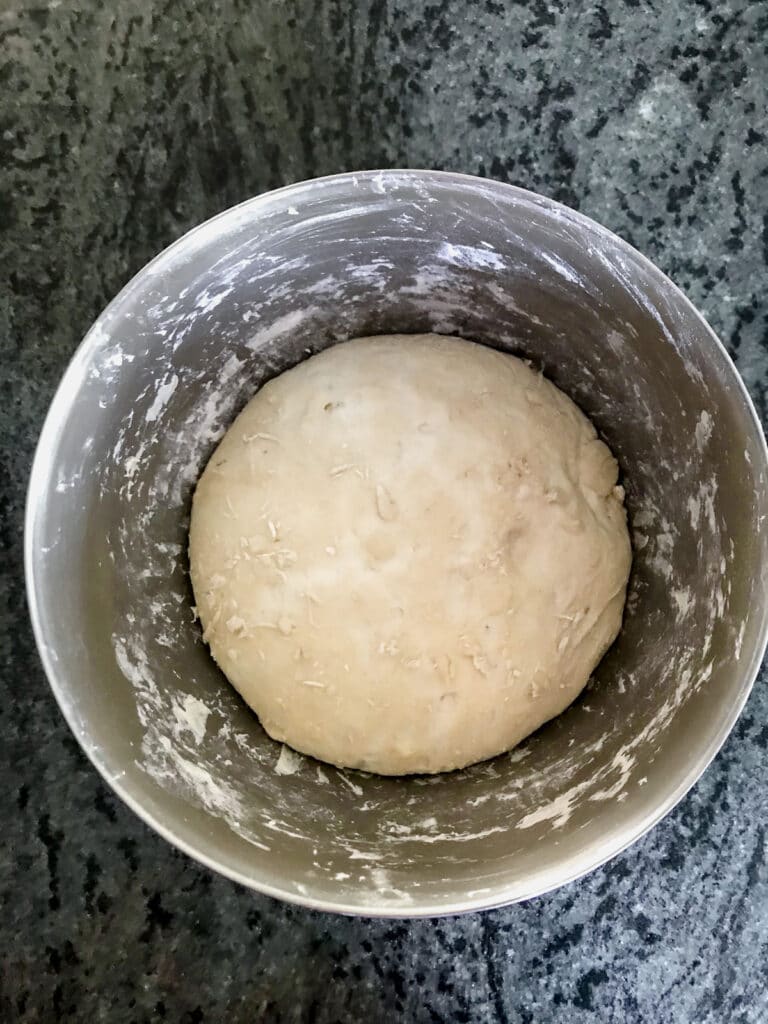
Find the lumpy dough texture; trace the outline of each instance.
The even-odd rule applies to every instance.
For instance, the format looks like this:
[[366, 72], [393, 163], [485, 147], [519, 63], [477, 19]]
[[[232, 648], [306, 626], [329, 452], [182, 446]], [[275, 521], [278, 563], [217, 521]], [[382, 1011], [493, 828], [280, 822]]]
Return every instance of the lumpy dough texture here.
[[272, 737], [327, 762], [385, 774], [430, 773], [458, 768], [506, 751], [573, 702], [620, 628], [632, 553], [616, 462], [586, 416], [558, 388], [517, 358], [456, 338], [424, 335], [359, 339], [330, 348], [267, 383], [236, 418], [202, 474], [194, 497], [190, 534], [191, 573], [199, 616], [213, 656]]

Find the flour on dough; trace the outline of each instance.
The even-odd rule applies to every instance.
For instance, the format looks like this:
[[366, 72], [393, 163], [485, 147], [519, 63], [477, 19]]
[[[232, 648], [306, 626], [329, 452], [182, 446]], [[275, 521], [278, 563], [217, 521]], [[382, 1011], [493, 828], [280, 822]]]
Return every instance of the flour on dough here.
[[267, 383], [239, 415], [212, 456], [195, 490], [190, 531], [191, 575], [199, 614], [212, 655], [273, 737], [324, 761], [386, 774], [429, 773], [459, 768], [505, 751], [570, 705], [620, 629], [631, 551], [616, 461], [585, 415], [561, 391], [519, 359], [476, 344], [435, 334], [358, 339], [329, 348]]

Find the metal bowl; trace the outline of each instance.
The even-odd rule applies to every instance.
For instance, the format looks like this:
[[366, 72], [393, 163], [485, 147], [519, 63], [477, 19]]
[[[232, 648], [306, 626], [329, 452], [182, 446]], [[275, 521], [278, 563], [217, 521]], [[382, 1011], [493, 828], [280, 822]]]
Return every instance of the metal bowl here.
[[[299, 184], [250, 200], [193, 230], [148, 265], [101, 315], [73, 359], [48, 413], [35, 459], [27, 507], [26, 563], [31, 613], [44, 666], [67, 721], [104, 779], [145, 821], [185, 852], [229, 877], [270, 895], [321, 909], [368, 915], [437, 915], [491, 907], [543, 893], [588, 871], [625, 848], [662, 817], [699, 777], [726, 737], [749, 693], [766, 643], [766, 447], [752, 404], [728, 356], [709, 327], [675, 286], [631, 247], [592, 221], [545, 198], [494, 182], [437, 172], [387, 171], [340, 175]], [[263, 381], [323, 347], [358, 335], [427, 331], [455, 334], [527, 356], [589, 413], [621, 461], [636, 555], [624, 629], [580, 700], [512, 753], [452, 775], [395, 779], [338, 771], [275, 745], [213, 664], [194, 618], [185, 549], [191, 490], [217, 439]]]

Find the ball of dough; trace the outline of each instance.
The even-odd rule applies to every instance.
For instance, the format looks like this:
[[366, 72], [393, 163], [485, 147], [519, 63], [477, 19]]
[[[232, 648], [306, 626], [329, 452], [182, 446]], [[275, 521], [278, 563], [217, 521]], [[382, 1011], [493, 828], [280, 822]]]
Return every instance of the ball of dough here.
[[431, 773], [458, 768], [506, 751], [573, 702], [620, 628], [631, 552], [616, 462], [588, 419], [569, 398], [523, 361], [477, 344], [436, 335], [363, 338], [332, 347], [272, 380], [257, 393], [227, 432], [201, 476], [194, 498], [190, 532], [191, 573], [199, 616], [213, 656], [272, 737], [329, 763], [386, 774]]

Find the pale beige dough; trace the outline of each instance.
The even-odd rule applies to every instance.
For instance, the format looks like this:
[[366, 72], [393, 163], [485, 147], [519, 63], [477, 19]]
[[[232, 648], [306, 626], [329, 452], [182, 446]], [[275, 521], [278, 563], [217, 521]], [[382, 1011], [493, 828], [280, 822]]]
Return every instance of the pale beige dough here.
[[330, 348], [266, 384], [241, 413], [216, 449], [196, 488], [190, 531], [191, 574], [200, 618], [213, 656], [272, 737], [325, 761], [386, 774], [435, 772], [462, 767], [507, 750], [573, 702], [620, 628], [632, 552], [615, 459], [585, 415], [561, 391], [521, 360], [460, 339], [425, 334], [360, 339]]

